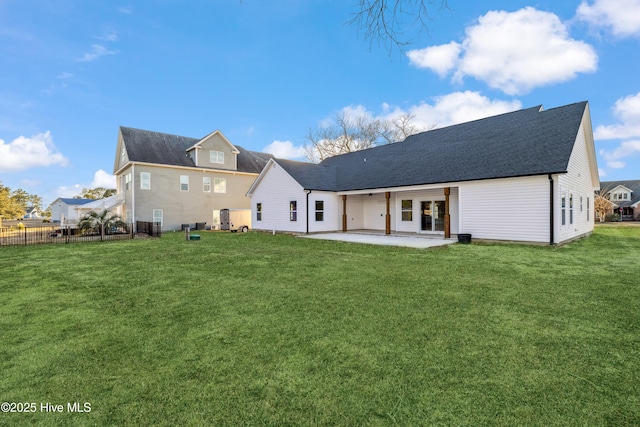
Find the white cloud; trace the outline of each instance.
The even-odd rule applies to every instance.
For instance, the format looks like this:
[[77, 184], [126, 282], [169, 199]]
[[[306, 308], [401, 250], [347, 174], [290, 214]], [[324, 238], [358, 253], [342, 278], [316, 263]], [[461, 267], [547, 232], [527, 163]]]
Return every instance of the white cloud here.
[[90, 62], [95, 60], [103, 56], [109, 55], [113, 55], [117, 53], [117, 51], [113, 51], [108, 49], [104, 46], [99, 44], [93, 44], [91, 52], [83, 54], [83, 57], [78, 59], [78, 61], [85, 62]]
[[58, 79], [63, 80], [69, 79], [73, 77], [74, 75], [71, 73], [65, 72], [61, 72], [57, 77]]
[[583, 1], [579, 6], [576, 13], [577, 18], [596, 28], [611, 28], [612, 33], [616, 36], [621, 37], [640, 36], [640, 0], [595, 0], [591, 1]]
[[303, 146], [295, 146], [292, 142], [288, 141], [279, 141], [275, 140], [261, 151], [271, 154], [278, 158], [289, 159], [297, 159], [301, 158], [305, 156], [305, 150]]
[[129, 14], [133, 13], [133, 6], [129, 5], [125, 6], [122, 6], [118, 7], [118, 11], [123, 14]]
[[100, 187], [108, 189], [114, 189], [117, 187], [116, 176], [108, 173], [101, 169], [95, 172], [93, 180], [89, 188], [95, 188]]
[[614, 114], [622, 123], [610, 125], [600, 125], [595, 128], [594, 135], [594, 139], [619, 139], [640, 138], [640, 92], [617, 100], [613, 108]]
[[425, 103], [408, 108], [408, 112], [415, 116], [415, 123], [420, 127], [427, 129], [435, 127], [442, 127], [465, 122], [517, 110], [522, 108], [521, 102], [517, 100], [509, 101], [493, 100], [481, 95], [477, 92], [467, 91], [462, 92], [457, 92], [433, 98], [433, 104]]
[[63, 198], [72, 198], [81, 194], [84, 187], [83, 188], [80, 184], [76, 184], [72, 186], [59, 186], [56, 192], [58, 197]]
[[[493, 100], [473, 91], [465, 91], [463, 92], [455, 92], [445, 95], [432, 97], [432, 103], [424, 102], [403, 108], [385, 103], [381, 104], [379, 113], [369, 111], [364, 105], [351, 105], [343, 108], [339, 111], [347, 113], [350, 117], [364, 117], [373, 119], [390, 120], [408, 113], [414, 116], [412, 123], [419, 131], [442, 127], [518, 110], [522, 108], [521, 102], [517, 100], [508, 101], [498, 100]], [[320, 126], [326, 125], [331, 127], [335, 122], [335, 118], [329, 117], [321, 121]]]
[[106, 34], [102, 36], [98, 36], [97, 39], [104, 41], [111, 42], [117, 41], [118, 39], [118, 34], [115, 32], [109, 32], [111, 33], [106, 33]]
[[56, 191], [56, 197], [71, 198], [81, 195], [83, 190], [87, 188], [91, 189], [100, 187], [107, 189], [115, 189], [117, 185], [115, 176], [108, 173], [101, 169], [99, 169], [94, 174], [93, 180], [90, 185], [84, 184], [75, 184], [68, 186], [59, 186]]
[[433, 46], [422, 49], [410, 50], [407, 54], [411, 64], [421, 68], [430, 68], [442, 78], [455, 66], [461, 51], [461, 46], [458, 42], [453, 41], [448, 44]]
[[606, 177], [607, 175], [606, 171], [604, 169], [600, 168], [598, 169], [599, 175], [599, 177], [602, 178]]
[[627, 164], [622, 160], [640, 153], [640, 140], [630, 140], [628, 141], [623, 141], [618, 147], [613, 150], [600, 149], [599, 153], [605, 160], [607, 162], [607, 166], [614, 169], [623, 169]]
[[[409, 57], [413, 65], [433, 69], [441, 75], [446, 75], [450, 70], [454, 70], [453, 77], [454, 81], [461, 81], [464, 77], [471, 76], [509, 95], [525, 94], [537, 87], [573, 79], [578, 73], [593, 72], [597, 69], [597, 55], [591, 45], [569, 38], [567, 26], [554, 14], [527, 7], [514, 12], [491, 11], [479, 18], [478, 23], [467, 28], [465, 38], [460, 45], [454, 42], [444, 45], [423, 49], [421, 55], [415, 52]], [[456, 46], [460, 47], [456, 58]]]
[[7, 145], [4, 140], [0, 139], [0, 172], [14, 172], [34, 168], [55, 165], [65, 166], [68, 161], [62, 154], [57, 152], [52, 140], [51, 134], [49, 131], [35, 135], [30, 138], [20, 136]]

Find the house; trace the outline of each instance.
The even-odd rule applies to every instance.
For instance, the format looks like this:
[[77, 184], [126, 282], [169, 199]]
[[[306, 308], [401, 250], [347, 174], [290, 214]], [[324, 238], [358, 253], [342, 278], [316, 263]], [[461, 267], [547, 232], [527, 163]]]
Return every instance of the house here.
[[610, 213], [617, 213], [623, 221], [640, 221], [640, 188], [640, 180], [626, 180], [624, 181], [611, 181], [601, 182], [601, 189], [600, 193], [607, 199], [611, 201], [613, 205]]
[[208, 224], [214, 228], [219, 226], [219, 211], [225, 208], [250, 208], [250, 200], [245, 194], [272, 155], [250, 151], [233, 144], [218, 130], [202, 138], [193, 138], [125, 127], [120, 127], [114, 164], [114, 174], [117, 178], [117, 197], [122, 203], [118, 209], [127, 222], [143, 221], [160, 222], [163, 230], [180, 230], [183, 224]]
[[590, 234], [594, 228], [593, 211], [594, 191], [600, 188], [588, 102], [581, 102], [561, 107], [545, 110], [540, 106], [433, 130], [414, 135], [400, 142], [327, 158], [318, 164], [313, 164], [273, 158], [267, 164], [249, 190], [254, 229], [300, 233], [329, 232], [365, 229], [393, 232], [425, 233], [447, 238], [454, 234], [471, 234], [473, 238], [557, 244]]
[[26, 208], [26, 212], [24, 216], [23, 215], [23, 219], [36, 219], [41, 218], [42, 215], [37, 207], [32, 206]]
[[83, 212], [78, 210], [79, 207], [95, 201], [94, 199], [71, 198], [58, 198], [51, 203], [51, 218], [52, 222], [61, 224], [62, 225], [73, 225], [77, 223], [81, 217]]

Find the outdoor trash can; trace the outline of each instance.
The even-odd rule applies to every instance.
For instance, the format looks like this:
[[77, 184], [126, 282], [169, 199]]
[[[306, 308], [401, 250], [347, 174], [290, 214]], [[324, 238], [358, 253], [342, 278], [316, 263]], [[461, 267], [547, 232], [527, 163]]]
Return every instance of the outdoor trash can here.
[[458, 242], [461, 243], [466, 244], [471, 243], [471, 239], [472, 235], [470, 234], [458, 234]]

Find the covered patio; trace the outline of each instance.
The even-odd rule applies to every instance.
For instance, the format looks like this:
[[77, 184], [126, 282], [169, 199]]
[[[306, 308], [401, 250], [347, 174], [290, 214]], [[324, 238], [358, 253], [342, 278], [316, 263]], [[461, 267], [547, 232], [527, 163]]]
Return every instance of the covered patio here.
[[340, 215], [340, 230], [344, 233], [354, 231], [381, 232], [386, 235], [404, 233], [405, 236], [430, 236], [447, 239], [458, 232], [458, 187], [425, 186], [421, 188], [404, 188], [393, 191], [375, 190], [346, 192], [339, 195], [341, 202], [339, 209]]

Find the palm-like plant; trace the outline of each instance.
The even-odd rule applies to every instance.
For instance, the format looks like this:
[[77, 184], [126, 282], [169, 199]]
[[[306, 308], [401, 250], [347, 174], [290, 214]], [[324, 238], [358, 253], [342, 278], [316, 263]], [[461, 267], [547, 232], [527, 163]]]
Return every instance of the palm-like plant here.
[[100, 212], [91, 211], [82, 217], [78, 224], [78, 228], [84, 233], [95, 231], [99, 232], [101, 236], [104, 236], [106, 230], [117, 227], [126, 227], [126, 224], [119, 215], [112, 213], [106, 209]]

